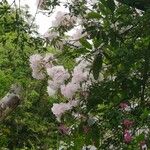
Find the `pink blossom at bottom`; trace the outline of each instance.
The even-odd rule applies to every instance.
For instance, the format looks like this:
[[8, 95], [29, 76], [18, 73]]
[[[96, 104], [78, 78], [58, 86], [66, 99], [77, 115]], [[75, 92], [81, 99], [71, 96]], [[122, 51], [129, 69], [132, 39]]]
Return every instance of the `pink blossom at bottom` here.
[[132, 140], [132, 135], [129, 130], [125, 130], [124, 135], [124, 139], [125, 143], [130, 143]]

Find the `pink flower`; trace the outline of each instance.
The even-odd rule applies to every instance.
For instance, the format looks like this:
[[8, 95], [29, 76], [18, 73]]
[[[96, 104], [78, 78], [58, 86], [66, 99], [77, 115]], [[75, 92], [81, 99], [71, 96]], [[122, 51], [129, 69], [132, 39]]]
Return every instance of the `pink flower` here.
[[40, 79], [44, 79], [45, 77], [45, 75], [43, 71], [44, 68], [43, 63], [43, 57], [39, 54], [35, 54], [31, 56], [30, 57], [29, 62], [30, 60], [30, 66], [32, 69], [32, 74], [33, 78], [40, 80]]
[[66, 85], [62, 85], [61, 87], [61, 91], [62, 95], [63, 95], [67, 98], [72, 98], [76, 92], [77, 92], [80, 87], [80, 85], [79, 84], [71, 83], [71, 82]]
[[64, 114], [66, 111], [71, 109], [73, 107], [69, 104], [68, 106], [68, 103], [59, 103], [61, 104], [54, 103], [52, 108], [51, 109], [53, 113], [56, 117], [60, 118], [62, 114]]
[[124, 140], [126, 144], [127, 142], [127, 144], [131, 142], [132, 138], [132, 135], [129, 130], [125, 130], [124, 133]]
[[68, 70], [64, 70], [66, 69], [62, 66], [54, 66], [51, 68], [47, 68], [47, 73], [53, 80], [54, 81], [57, 83], [61, 84], [60, 85], [64, 83], [64, 81], [68, 79], [70, 77], [70, 73], [69, 75]]
[[72, 109], [72, 108], [77, 106], [78, 102], [77, 100], [73, 100], [71, 101], [67, 102], [69, 103], [61, 103], [57, 104], [59, 103], [54, 103], [52, 108], [51, 109], [54, 115], [59, 119], [61, 118], [62, 114], [63, 114], [67, 111]]
[[124, 119], [126, 120], [123, 120], [123, 125], [127, 128], [133, 127], [132, 126], [134, 122], [128, 119]]
[[121, 103], [119, 104], [121, 105], [119, 105], [121, 109], [121, 110], [126, 111], [130, 111], [130, 107], [127, 103], [123, 102]]

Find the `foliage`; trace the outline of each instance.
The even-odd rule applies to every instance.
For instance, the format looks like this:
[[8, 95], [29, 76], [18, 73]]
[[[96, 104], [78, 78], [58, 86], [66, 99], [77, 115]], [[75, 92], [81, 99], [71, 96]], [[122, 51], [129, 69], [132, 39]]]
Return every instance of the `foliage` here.
[[[46, 38], [33, 37], [30, 33], [34, 32], [33, 28], [24, 21], [20, 9], [10, 9], [6, 2], [1, 3], [0, 10], [5, 12], [0, 17], [1, 26], [0, 31], [1, 35], [0, 39], [1, 43], [0, 48], [0, 83], [1, 81], [0, 95], [3, 96], [13, 82], [20, 82], [24, 87], [24, 101], [18, 109], [1, 124], [1, 147], [5, 147], [9, 149], [58, 149], [64, 145], [67, 150], [80, 150], [84, 146], [93, 145], [99, 149], [112, 149], [116, 150], [125, 149], [132, 150], [143, 149], [143, 146], [150, 147], [150, 109], [150, 91], [149, 87], [150, 63], [150, 30], [149, 26], [150, 22], [150, 18], [149, 7], [145, 11], [141, 11], [121, 3], [117, 3], [112, 0], [102, 0], [90, 3], [86, 1], [75, 1], [66, 3], [65, 6], [71, 12], [67, 13], [59, 12], [56, 16], [55, 24]], [[40, 72], [45, 73], [45, 79], [36, 81], [31, 76], [31, 70], [29, 67], [29, 56], [36, 53], [40, 53], [40, 61], [39, 65], [42, 65]], [[47, 62], [54, 67], [65, 65], [65, 69], [61, 67], [61, 71], [57, 70], [56, 74], [52, 75], [52, 70], [43, 63], [44, 55], [49, 52], [53, 53], [56, 60]], [[41, 7], [48, 9], [52, 7], [51, 12], [55, 10], [55, 6], [62, 4], [57, 1], [52, 2], [44, 1]], [[48, 92], [51, 97], [46, 94], [47, 80], [54, 81], [54, 83], [60, 84], [55, 90], [51, 88], [49, 82], [48, 85], [55, 94]], [[79, 27], [71, 38], [65, 33], [75, 27], [73, 26], [78, 26], [82, 27], [82, 32]], [[60, 110], [50, 111], [58, 103], [64, 106], [69, 106]], [[76, 81], [73, 81], [75, 74], [75, 67], [83, 73], [77, 75]], [[70, 104], [72, 100], [78, 100], [79, 104], [74, 106]], [[77, 81], [79, 84], [80, 88], [74, 92]], [[56, 115], [57, 111], [61, 111], [65, 110], [60, 116]], [[62, 77], [64, 77], [63, 82], [58, 81]], [[32, 59], [30, 66], [35, 65]], [[67, 86], [68, 84], [72, 84], [75, 86]], [[71, 89], [74, 93], [68, 93]], [[60, 78], [56, 77], [59, 72]], [[63, 74], [67, 74], [66, 79]], [[78, 18], [82, 21], [77, 22]], [[47, 46], [44, 47], [45, 41]], [[80, 58], [79, 61], [74, 60]], [[82, 67], [82, 71], [78, 67]], [[81, 83], [77, 80], [81, 79]], [[84, 73], [85, 76], [81, 77]]]

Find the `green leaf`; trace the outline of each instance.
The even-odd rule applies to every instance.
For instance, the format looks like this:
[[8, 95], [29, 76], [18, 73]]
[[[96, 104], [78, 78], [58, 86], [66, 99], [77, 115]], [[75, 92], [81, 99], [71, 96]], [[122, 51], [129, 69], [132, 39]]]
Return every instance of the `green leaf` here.
[[89, 12], [87, 16], [88, 18], [89, 19], [100, 19], [101, 17], [101, 15], [99, 13], [95, 12], [90, 12], [90, 14]]
[[109, 9], [110, 9], [113, 13], [115, 9], [115, 5], [114, 0], [107, 0], [107, 5]]
[[92, 49], [92, 45], [84, 38], [81, 38], [79, 41], [83, 46], [89, 49]]
[[94, 79], [97, 80], [99, 76], [100, 71], [102, 67], [102, 61], [103, 63], [102, 56], [101, 52], [99, 53], [95, 56], [95, 59], [94, 59], [92, 68], [93, 74]]
[[141, 134], [135, 138], [138, 143], [144, 140], [145, 138], [144, 134]]

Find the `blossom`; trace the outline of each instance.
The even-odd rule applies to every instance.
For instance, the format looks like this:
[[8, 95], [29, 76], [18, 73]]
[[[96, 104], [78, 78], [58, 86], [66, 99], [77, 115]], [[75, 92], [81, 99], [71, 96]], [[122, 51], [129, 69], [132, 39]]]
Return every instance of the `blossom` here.
[[132, 138], [132, 135], [129, 130], [125, 130], [124, 135], [124, 140], [126, 144], [127, 142], [127, 144], [131, 142]]
[[53, 113], [57, 118], [61, 118], [62, 114], [63, 114], [67, 111], [72, 109], [72, 108], [77, 106], [78, 105], [78, 101], [76, 100], [71, 100], [73, 101], [69, 101], [68, 103], [61, 103], [57, 104], [59, 103], [54, 103], [52, 108], [51, 109]]
[[130, 111], [131, 109], [129, 105], [127, 103], [123, 102], [119, 104], [121, 105], [120, 106], [121, 110], [126, 111]]
[[123, 125], [127, 128], [128, 128], [132, 127], [133, 123], [134, 122], [128, 119], [124, 119], [126, 120], [123, 120]]
[[44, 66], [43, 65], [43, 57], [39, 54], [35, 54], [31, 56], [30, 56], [29, 60], [30, 62], [30, 66], [32, 69], [32, 74], [33, 78], [38, 79], [44, 79], [45, 77], [45, 75], [43, 71]]
[[56, 81], [50, 80], [48, 80], [48, 86], [54, 90], [58, 90], [60, 86], [60, 84], [55, 80]]
[[69, 14], [69, 13], [62, 11], [57, 11], [55, 15], [54, 20], [52, 20], [52, 25], [53, 27], [64, 26], [70, 27], [71, 26], [76, 22], [76, 17]]
[[51, 109], [53, 113], [56, 117], [60, 118], [62, 114], [64, 114], [66, 111], [71, 109], [73, 107], [70, 105], [67, 104], [69, 103], [58, 103], [60, 104], [54, 103], [52, 108]]
[[80, 25], [76, 27], [75, 27], [66, 33], [68, 36], [68, 41], [69, 43], [74, 45], [77, 46], [81, 46], [81, 42], [80, 44], [79, 40], [87, 35], [87, 33], [83, 31], [83, 27]]
[[45, 68], [49, 68], [53, 67], [52, 61], [54, 60], [54, 55], [51, 53], [46, 53], [43, 59], [45, 67]]
[[53, 30], [48, 30], [50, 31], [45, 32], [43, 36], [45, 38], [51, 41], [57, 37], [58, 35], [59, 37], [59, 33], [58, 32]]
[[49, 96], [51, 96], [55, 95], [56, 91], [57, 90], [55, 90], [49, 86], [47, 86], [47, 91]]
[[69, 83], [66, 85], [62, 85], [61, 87], [61, 91], [62, 95], [63, 95], [67, 98], [72, 98], [76, 92], [77, 92], [80, 87], [80, 85], [75, 83], [69, 82], [71, 83]]
[[60, 85], [64, 83], [64, 81], [68, 79], [70, 76], [70, 75], [67, 70], [65, 70], [63, 66], [55, 66], [51, 68], [47, 68], [47, 73], [53, 80], [54, 81], [60, 84]]
[[83, 72], [83, 70], [77, 66], [76, 68], [75, 66], [73, 73], [72, 74], [73, 78], [72, 76], [72, 82], [77, 83], [79, 83], [87, 80], [88, 76], [89, 73], [87, 72]]
[[[90, 66], [90, 63], [89, 62], [85, 60], [81, 60], [78, 64], [78, 65], [74, 67], [72, 75], [72, 82], [74, 83], [78, 83], [79, 84], [83, 82], [83, 81], [87, 81], [88, 80], [89, 72], [90, 71], [88, 67]], [[79, 61], [79, 60], [80, 59], [76, 60]]]

